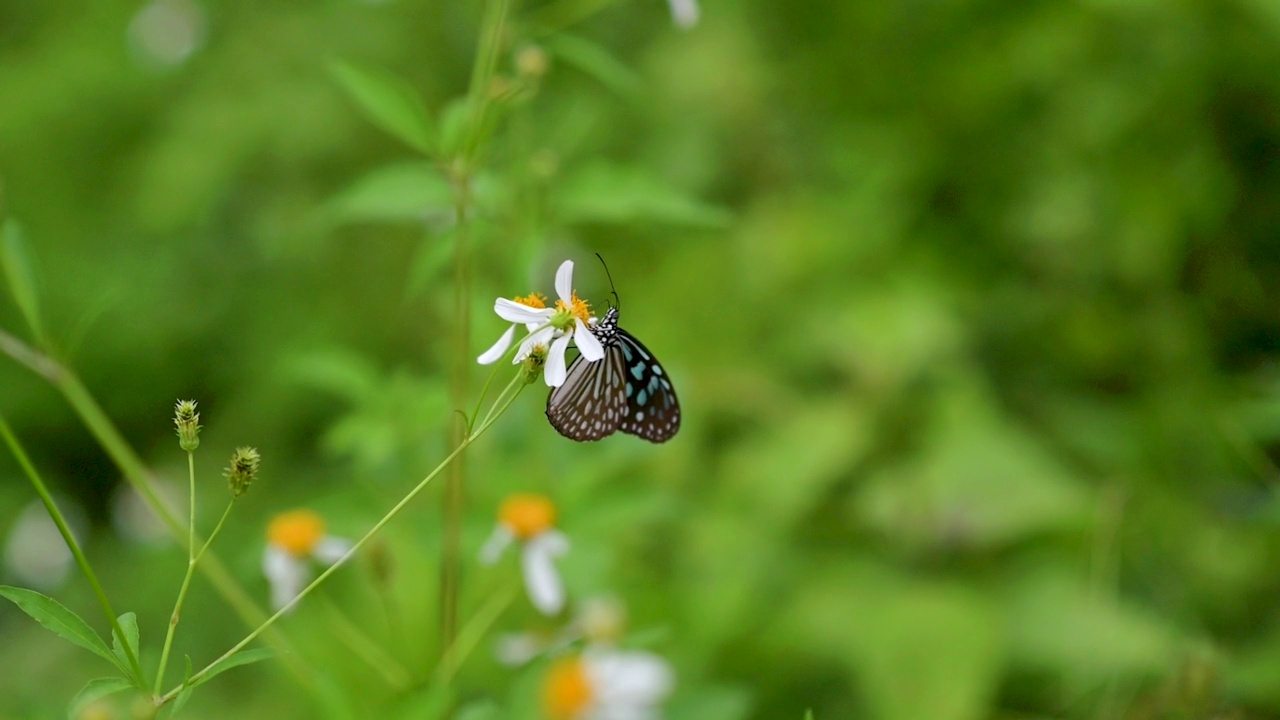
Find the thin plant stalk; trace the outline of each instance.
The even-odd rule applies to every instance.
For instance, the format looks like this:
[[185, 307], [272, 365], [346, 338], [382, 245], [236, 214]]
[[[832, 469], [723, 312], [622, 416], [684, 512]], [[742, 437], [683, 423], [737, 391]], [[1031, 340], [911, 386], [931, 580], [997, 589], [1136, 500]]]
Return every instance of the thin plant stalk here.
[[[194, 572], [202, 557], [222, 529], [234, 506], [234, 499], [228, 503], [221, 518], [199, 551], [189, 554], [188, 566], [169, 621], [153, 693], [159, 695], [170, 654], [172, 643]], [[192, 505], [192, 526], [194, 529], [194, 499]], [[191, 468], [191, 477], [194, 478], [193, 462], [189, 464]], [[194, 481], [192, 481], [192, 489], [194, 492]], [[189, 452], [189, 459], [194, 454]]]
[[524, 386], [521, 374], [517, 374], [499, 397], [506, 398], [502, 405], [491, 410], [486, 420], [470, 434], [424, 478], [381, 518], [340, 558], [322, 572], [296, 596], [222, 655], [194, 674], [184, 684], [172, 689], [159, 699], [158, 704], [166, 703], [176, 697], [187, 684], [196, 683], [215, 666], [242, 650], [289, 612], [342, 566], [429, 485], [431, 481], [460, 456], [464, 450], [485, 433], [505, 412], [519, 395]]
[[[471, 365], [470, 343], [470, 305], [471, 299], [469, 257], [472, 229], [472, 166], [482, 134], [488, 105], [488, 90], [502, 43], [503, 30], [509, 8], [509, 0], [495, 0], [487, 6], [470, 82], [470, 114], [461, 154], [451, 166], [454, 191], [455, 228], [454, 271], [456, 332], [450, 393], [453, 408], [464, 408], [468, 397]], [[465, 456], [459, 453], [456, 461], [450, 465], [444, 491], [440, 597], [440, 627], [442, 645], [449, 648], [456, 639], [461, 560], [461, 536], [466, 470]], [[464, 449], [471, 431], [469, 420], [455, 419], [450, 427], [450, 445], [459, 450]]]
[[121, 645], [131, 668], [136, 677], [142, 679], [143, 675], [138, 659], [128, 642], [124, 642], [125, 634], [119, 624], [118, 618], [97, 576], [72, 533], [63, 515], [54, 501], [50, 492], [14, 434], [4, 417], [0, 414], [0, 433], [37, 493], [80, 569], [90, 584], [100, 605], [113, 631], [121, 640]]

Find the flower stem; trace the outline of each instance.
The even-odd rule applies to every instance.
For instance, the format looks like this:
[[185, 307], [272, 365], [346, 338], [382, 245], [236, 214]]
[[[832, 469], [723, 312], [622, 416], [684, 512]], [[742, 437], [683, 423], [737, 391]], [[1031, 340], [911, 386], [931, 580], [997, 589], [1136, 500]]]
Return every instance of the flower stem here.
[[[190, 584], [199, 561], [223, 527], [234, 505], [234, 498], [228, 504], [221, 518], [198, 552], [194, 552], [194, 530], [192, 532], [193, 548], [189, 553], [188, 566], [169, 621], [159, 666], [154, 687], [154, 694], [159, 696], [173, 640]], [[189, 461], [190, 477], [194, 479], [194, 468], [193, 461]], [[192, 527], [194, 528], [194, 500], [192, 500]], [[192, 490], [194, 494], [194, 480], [192, 480]], [[189, 452], [189, 460], [193, 455]]]
[[[89, 431], [152, 511], [179, 542], [189, 539], [189, 528], [184, 528], [170, 508], [160, 500], [154, 489], [154, 476], [137, 455], [79, 379], [73, 372], [50, 357], [30, 347], [14, 336], [0, 329], [0, 351], [43, 378], [61, 393]], [[267, 616], [256, 604], [217, 556], [211, 552], [201, 565], [201, 571], [247, 626], [253, 627], [261, 623]], [[270, 640], [281, 652], [292, 672], [307, 688], [314, 685], [313, 673], [298, 654], [291, 651], [288, 641], [280, 633], [272, 633]]]
[[138, 660], [129, 643], [124, 641], [125, 635], [120, 625], [115, 612], [101, 584], [78, 543], [72, 534], [65, 518], [54, 501], [45, 484], [18, 441], [4, 417], [0, 414], [0, 433], [11, 451], [36, 491], [83, 574], [91, 585], [99, 603], [113, 631], [121, 640], [120, 644], [123, 649], [136, 680], [141, 680], [143, 673]]
[[[196, 682], [218, 663], [236, 654], [272, 626], [334, 573], [429, 485], [431, 481], [460, 456], [464, 450], [485, 433], [517, 398], [524, 385], [518, 373], [501, 395], [506, 396], [512, 387], [518, 387], [496, 412], [470, 434], [424, 478], [379, 520], [336, 562], [322, 572], [296, 596], [221, 656], [191, 676], [187, 682]], [[185, 684], [172, 689], [159, 699], [159, 705], [170, 701], [182, 691]]]

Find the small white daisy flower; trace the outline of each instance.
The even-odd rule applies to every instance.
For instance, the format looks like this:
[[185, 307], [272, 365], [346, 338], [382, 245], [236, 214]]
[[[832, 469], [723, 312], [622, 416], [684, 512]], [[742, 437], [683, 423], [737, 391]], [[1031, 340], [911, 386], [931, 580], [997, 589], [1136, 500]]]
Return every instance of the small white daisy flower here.
[[655, 720], [660, 717], [660, 707], [674, 687], [674, 674], [669, 664], [659, 656], [643, 651], [598, 650], [564, 658], [552, 665], [544, 682], [543, 697], [547, 714], [556, 720]]
[[492, 364], [505, 355], [514, 340], [517, 325], [524, 324], [529, 334], [523, 339], [512, 364], [519, 364], [537, 348], [547, 348], [547, 357], [544, 378], [548, 386], [557, 387], [563, 383], [567, 374], [565, 355], [570, 339], [574, 342], [583, 356], [591, 363], [604, 357], [603, 347], [590, 331], [590, 326], [594, 321], [588, 303], [577, 296], [572, 286], [573, 261], [567, 259], [557, 270], [555, 284], [558, 297], [554, 307], [547, 307], [545, 297], [537, 293], [513, 299], [499, 298], [495, 301], [494, 312], [512, 324], [496, 343], [476, 359], [481, 364]]
[[516, 494], [507, 498], [500, 507], [497, 527], [481, 549], [480, 558], [483, 563], [491, 565], [497, 562], [507, 547], [516, 541], [521, 544], [521, 563], [529, 600], [542, 614], [555, 615], [565, 606], [565, 588], [553, 561], [569, 551], [569, 540], [564, 534], [555, 529], [556, 509], [553, 503], [544, 496], [533, 494]]
[[272, 608], [278, 610], [293, 600], [311, 579], [313, 562], [330, 565], [339, 561], [352, 548], [352, 542], [348, 539], [326, 535], [324, 520], [315, 512], [305, 509], [298, 509], [279, 514], [272, 519], [267, 528], [268, 541], [263, 558], [263, 571], [271, 587]]

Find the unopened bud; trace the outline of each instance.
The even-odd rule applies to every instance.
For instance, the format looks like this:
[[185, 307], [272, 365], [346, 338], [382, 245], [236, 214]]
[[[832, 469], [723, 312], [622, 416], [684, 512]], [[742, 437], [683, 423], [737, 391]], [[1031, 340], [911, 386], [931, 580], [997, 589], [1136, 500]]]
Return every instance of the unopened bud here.
[[234, 498], [238, 498], [245, 493], [256, 477], [260, 463], [260, 453], [253, 447], [239, 447], [233, 454], [230, 465], [226, 470], [224, 474]]
[[540, 345], [534, 346], [521, 364], [521, 379], [526, 385], [531, 384], [537, 381], [541, 375], [547, 358], [547, 347]]
[[199, 432], [201, 428], [199, 424], [199, 414], [196, 410], [197, 402], [189, 400], [183, 400], [176, 403], [174, 420], [182, 449], [188, 452], [194, 451], [199, 445]]
[[540, 78], [545, 75], [549, 67], [549, 57], [546, 51], [536, 45], [528, 45], [518, 51], [515, 58], [516, 69], [520, 76], [533, 79]]

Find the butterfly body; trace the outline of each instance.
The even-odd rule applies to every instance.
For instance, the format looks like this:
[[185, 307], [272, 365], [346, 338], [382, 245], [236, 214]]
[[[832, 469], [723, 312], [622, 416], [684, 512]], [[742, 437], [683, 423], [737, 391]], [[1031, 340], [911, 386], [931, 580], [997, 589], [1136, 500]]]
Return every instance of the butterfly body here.
[[564, 383], [552, 391], [548, 399], [546, 414], [551, 423], [562, 435], [578, 441], [596, 441], [619, 430], [656, 443], [665, 442], [677, 433], [680, 423], [680, 407], [671, 382], [661, 365], [647, 348], [628, 332], [618, 326], [618, 309], [610, 308], [602, 319], [590, 329], [604, 350], [604, 358], [590, 363], [580, 355], [571, 365]]

